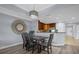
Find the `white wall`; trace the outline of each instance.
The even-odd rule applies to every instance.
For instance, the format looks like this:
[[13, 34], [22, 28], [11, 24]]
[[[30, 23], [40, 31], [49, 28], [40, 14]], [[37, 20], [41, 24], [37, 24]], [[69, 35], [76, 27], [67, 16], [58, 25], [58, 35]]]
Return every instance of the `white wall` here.
[[[22, 39], [20, 35], [15, 34], [12, 30], [11, 25], [13, 22], [14, 20], [15, 22], [16, 18], [6, 15], [2, 14], [0, 14], [0, 48], [8, 46], [15, 44], [21, 43], [22, 41]], [[35, 27], [36, 23], [32, 22], [24, 21], [26, 25], [27, 31], [34, 30], [36, 29], [36, 25]]]

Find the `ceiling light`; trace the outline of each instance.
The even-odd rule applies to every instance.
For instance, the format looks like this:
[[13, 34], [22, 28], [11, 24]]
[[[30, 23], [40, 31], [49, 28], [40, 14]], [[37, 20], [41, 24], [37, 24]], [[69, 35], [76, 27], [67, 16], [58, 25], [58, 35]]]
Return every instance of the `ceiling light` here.
[[31, 19], [36, 19], [34, 20], [38, 19], [38, 12], [35, 10], [33, 10], [29, 12], [29, 15]]

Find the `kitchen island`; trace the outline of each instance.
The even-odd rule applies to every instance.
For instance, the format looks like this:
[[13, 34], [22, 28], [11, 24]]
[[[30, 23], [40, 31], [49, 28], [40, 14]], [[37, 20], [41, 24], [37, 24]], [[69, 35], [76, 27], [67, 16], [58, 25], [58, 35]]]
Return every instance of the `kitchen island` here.
[[[58, 33], [52, 32], [54, 33], [50, 32], [35, 32], [35, 35], [40, 36], [49, 37], [50, 34], [54, 34], [53, 41], [52, 40], [52, 45], [57, 46], [63, 46], [65, 43], [65, 35], [66, 37], [65, 32], [56, 32]], [[48, 39], [49, 38], [45, 39], [48, 40]]]

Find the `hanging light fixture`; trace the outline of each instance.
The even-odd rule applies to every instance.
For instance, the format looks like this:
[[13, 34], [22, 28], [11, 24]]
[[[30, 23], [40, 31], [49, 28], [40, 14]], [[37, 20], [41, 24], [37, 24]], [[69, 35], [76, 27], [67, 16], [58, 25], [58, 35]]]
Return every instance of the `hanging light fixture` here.
[[35, 5], [34, 8], [34, 9], [29, 12], [29, 15], [31, 19], [37, 20], [38, 18], [38, 13], [35, 9]]
[[38, 12], [35, 10], [33, 10], [29, 12], [29, 15], [31, 19], [38, 19]]

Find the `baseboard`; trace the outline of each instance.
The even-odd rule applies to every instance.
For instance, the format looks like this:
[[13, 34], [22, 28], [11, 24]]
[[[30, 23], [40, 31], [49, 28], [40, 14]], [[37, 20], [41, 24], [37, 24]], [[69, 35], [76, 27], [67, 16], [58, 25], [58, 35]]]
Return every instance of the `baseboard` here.
[[23, 43], [24, 42], [20, 42], [18, 43], [17, 43], [10, 45], [2, 47], [0, 47], [0, 50], [3, 49], [7, 48], [18, 45]]

